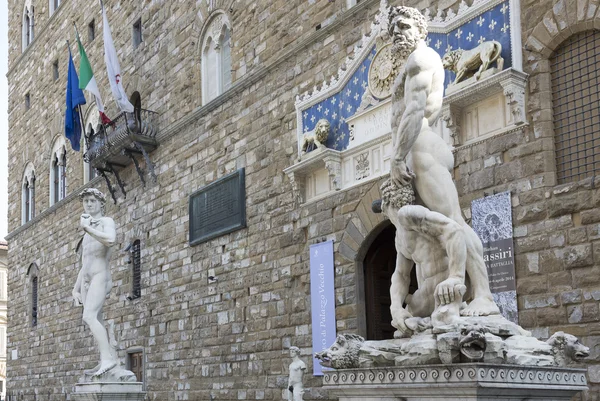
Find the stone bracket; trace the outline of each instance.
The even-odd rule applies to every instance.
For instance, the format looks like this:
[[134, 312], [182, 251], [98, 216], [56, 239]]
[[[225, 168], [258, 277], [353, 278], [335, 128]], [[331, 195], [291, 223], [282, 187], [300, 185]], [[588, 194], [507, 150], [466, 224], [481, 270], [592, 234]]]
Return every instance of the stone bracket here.
[[306, 199], [305, 183], [307, 175], [324, 167], [329, 171], [331, 190], [340, 190], [342, 187], [342, 159], [341, 152], [327, 148], [320, 150], [316, 150], [307, 154], [304, 159], [289, 167], [283, 170], [290, 180], [296, 200], [300, 203], [304, 203]]
[[482, 80], [471, 85], [452, 93], [444, 98], [441, 117], [450, 131], [454, 146], [458, 146], [463, 145], [461, 135], [461, 121], [464, 108], [498, 93], [503, 92], [508, 107], [512, 116], [512, 121], [504, 130], [510, 130], [527, 123], [525, 97], [528, 75], [529, 74], [510, 68]]

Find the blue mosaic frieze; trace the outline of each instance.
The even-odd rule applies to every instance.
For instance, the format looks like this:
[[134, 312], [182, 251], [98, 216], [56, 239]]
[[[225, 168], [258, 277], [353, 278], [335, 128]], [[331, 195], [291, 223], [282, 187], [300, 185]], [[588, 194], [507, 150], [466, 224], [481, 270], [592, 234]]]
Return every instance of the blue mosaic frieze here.
[[[502, 45], [502, 49], [501, 56], [504, 60], [504, 69], [512, 67], [510, 20], [509, 6], [508, 1], [499, 4], [490, 10], [479, 15], [468, 21], [459, 27], [447, 33], [429, 33], [427, 40], [428, 44], [442, 57], [450, 50], [462, 49], [469, 50], [477, 46], [484, 41], [489, 41], [494, 40], [498, 42]], [[454, 81], [455, 76], [455, 72], [445, 71], [445, 87]], [[495, 62], [491, 65], [495, 67]]]
[[330, 134], [326, 143], [326, 147], [340, 151], [348, 148], [349, 138], [349, 129], [346, 119], [354, 115], [361, 102], [363, 95], [368, 89], [368, 71], [376, 51], [375, 46], [371, 51], [341, 90], [337, 93], [302, 111], [303, 125], [303, 129], [305, 133], [313, 130], [317, 122], [322, 118], [326, 118], [330, 123]]
[[[354, 115], [361, 102], [363, 95], [368, 89], [368, 71], [376, 52], [375, 46], [373, 47], [349, 80], [340, 91], [302, 111], [303, 131], [304, 133], [314, 130], [317, 122], [322, 118], [326, 118], [331, 124], [330, 134], [326, 144], [327, 148], [342, 151], [348, 148], [350, 133], [346, 120]], [[501, 55], [504, 60], [504, 69], [512, 67], [511, 44], [511, 34], [509, 4], [508, 0], [466, 22], [459, 27], [447, 33], [429, 33], [427, 41], [432, 48], [436, 50], [442, 58], [448, 50], [463, 49], [468, 50], [478, 46], [481, 42], [495, 40], [502, 44], [502, 51]], [[445, 71], [445, 87], [454, 80], [455, 76], [453, 72]], [[495, 62], [491, 65], [495, 67]]]

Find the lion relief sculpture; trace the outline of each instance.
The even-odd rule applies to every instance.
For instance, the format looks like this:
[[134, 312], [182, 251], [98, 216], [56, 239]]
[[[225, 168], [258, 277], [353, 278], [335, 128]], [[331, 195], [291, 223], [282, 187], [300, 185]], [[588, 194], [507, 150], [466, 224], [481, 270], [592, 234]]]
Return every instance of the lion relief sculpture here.
[[302, 154], [306, 153], [310, 150], [324, 148], [329, 135], [330, 127], [330, 122], [326, 119], [320, 119], [317, 123], [313, 132], [305, 135], [303, 140], [302, 149]]
[[483, 72], [488, 69], [491, 63], [496, 62], [497, 70], [502, 70], [504, 61], [501, 55], [502, 47], [500, 43], [496, 41], [486, 41], [471, 50], [456, 49], [445, 54], [442, 60], [444, 69], [455, 72], [456, 76], [453, 84], [457, 84], [473, 75], [477, 81]]

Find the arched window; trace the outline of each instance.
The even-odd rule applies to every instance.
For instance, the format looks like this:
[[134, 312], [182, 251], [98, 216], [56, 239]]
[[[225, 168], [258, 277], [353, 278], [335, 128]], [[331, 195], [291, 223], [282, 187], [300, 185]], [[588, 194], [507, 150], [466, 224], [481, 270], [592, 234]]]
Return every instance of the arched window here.
[[22, 51], [24, 51], [34, 39], [34, 8], [30, 0], [28, 0], [24, 6], [22, 22]]
[[203, 104], [207, 103], [230, 88], [232, 84], [231, 61], [231, 28], [227, 15], [223, 13], [219, 13], [211, 19], [209, 24], [205, 27], [202, 40], [201, 56], [202, 94]]
[[39, 309], [38, 304], [39, 276], [38, 278], [39, 272], [38, 267], [34, 262], [28, 267], [27, 275], [29, 280], [30, 296], [30, 320], [32, 326], [37, 326], [38, 320], [38, 315]]
[[22, 222], [23, 224], [31, 220], [35, 215], [35, 174], [32, 163], [28, 163], [23, 176], [22, 185]]
[[58, 136], [55, 140], [50, 159], [51, 160], [50, 169], [50, 206], [62, 200], [66, 196], [67, 188], [66, 166], [67, 161], [66, 156], [66, 149], [64, 136]]
[[[87, 106], [84, 122], [85, 135], [81, 137], [82, 144], [81, 148], [84, 149], [83, 156], [91, 149], [100, 145], [100, 138], [98, 137], [100, 120], [99, 113], [95, 102]], [[83, 159], [84, 184], [97, 176], [96, 170], [87, 162]], [[85, 137], [88, 137], [87, 141]]]
[[593, 30], [579, 33], [571, 36], [558, 47], [551, 58], [551, 76], [557, 176], [559, 184], [576, 181], [596, 175], [600, 172], [600, 97], [598, 89], [600, 82], [600, 54], [598, 50], [600, 46], [600, 31]]
[[61, 0], [49, 0], [49, 11], [50, 15], [54, 15], [53, 14], [59, 7], [61, 3]]

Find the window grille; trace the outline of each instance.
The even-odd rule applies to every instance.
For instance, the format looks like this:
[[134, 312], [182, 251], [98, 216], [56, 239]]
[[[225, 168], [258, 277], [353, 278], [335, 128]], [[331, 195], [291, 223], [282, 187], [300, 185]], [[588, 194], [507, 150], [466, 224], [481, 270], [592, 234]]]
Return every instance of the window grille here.
[[132, 276], [132, 298], [137, 298], [141, 296], [141, 250], [140, 239], [133, 242], [131, 250]]
[[557, 173], [558, 184], [576, 181], [596, 175], [600, 168], [600, 97], [599, 93], [600, 83], [600, 53], [596, 50], [600, 48], [600, 31], [586, 31], [569, 37], [557, 50], [551, 59], [551, 66], [553, 109]]
[[38, 278], [39, 277], [35, 276], [32, 279], [31, 283], [32, 293], [31, 291], [32, 296], [32, 300], [31, 298], [32, 304], [31, 310], [32, 322], [32, 326], [37, 326], [38, 314]]

